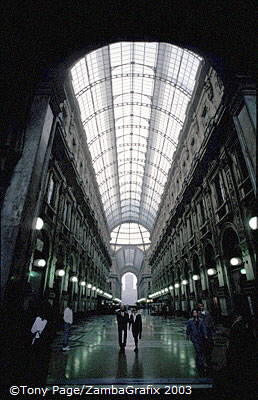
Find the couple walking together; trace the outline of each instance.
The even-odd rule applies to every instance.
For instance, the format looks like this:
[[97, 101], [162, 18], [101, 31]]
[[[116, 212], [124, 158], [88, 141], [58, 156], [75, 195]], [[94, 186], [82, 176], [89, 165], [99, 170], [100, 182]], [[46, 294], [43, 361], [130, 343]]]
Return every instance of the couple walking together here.
[[138, 353], [138, 339], [141, 339], [142, 329], [142, 323], [141, 316], [138, 312], [137, 308], [135, 306], [132, 310], [130, 317], [129, 316], [129, 315], [126, 311], [124, 305], [121, 305], [119, 310], [117, 312], [118, 334], [120, 350], [123, 351], [125, 350], [127, 337], [127, 325], [129, 322], [129, 331], [132, 326], [132, 332], [134, 339], [135, 344], [135, 348], [134, 351]]

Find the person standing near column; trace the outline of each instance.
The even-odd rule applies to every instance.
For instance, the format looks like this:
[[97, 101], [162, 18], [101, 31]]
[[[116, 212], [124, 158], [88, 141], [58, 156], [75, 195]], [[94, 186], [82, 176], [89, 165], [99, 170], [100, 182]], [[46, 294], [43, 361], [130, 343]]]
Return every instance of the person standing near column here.
[[129, 324], [129, 331], [131, 326], [132, 326], [132, 332], [134, 339], [135, 344], [135, 348], [134, 351], [137, 352], [138, 352], [138, 336], [140, 340], [141, 339], [142, 331], [142, 321], [141, 316], [138, 312], [137, 308], [136, 307], [132, 309], [132, 314], [130, 315]]
[[120, 308], [117, 312], [118, 333], [118, 334], [120, 350], [123, 352], [126, 346], [127, 334], [127, 324], [129, 321], [129, 316], [125, 309], [125, 307], [122, 303], [120, 307]]
[[65, 351], [70, 350], [70, 348], [68, 344], [70, 330], [73, 322], [73, 312], [71, 306], [71, 302], [68, 302], [68, 303], [64, 311], [64, 317], [63, 315], [64, 325], [64, 341], [62, 350]]
[[199, 314], [197, 309], [193, 309], [192, 314], [193, 318], [189, 319], [187, 323], [187, 327], [186, 332], [187, 338], [191, 337], [190, 338], [194, 346], [196, 353], [196, 360], [197, 368], [200, 370], [201, 374], [204, 370], [205, 366], [203, 348], [204, 342], [206, 338], [207, 340], [207, 330], [203, 320], [199, 318]]
[[214, 346], [214, 336], [216, 332], [214, 321], [209, 311], [205, 310], [204, 305], [201, 303], [197, 305], [200, 311], [200, 318], [203, 319], [205, 326], [207, 330], [207, 339], [205, 339], [204, 346], [204, 355], [208, 366], [211, 366], [212, 362], [212, 353]]

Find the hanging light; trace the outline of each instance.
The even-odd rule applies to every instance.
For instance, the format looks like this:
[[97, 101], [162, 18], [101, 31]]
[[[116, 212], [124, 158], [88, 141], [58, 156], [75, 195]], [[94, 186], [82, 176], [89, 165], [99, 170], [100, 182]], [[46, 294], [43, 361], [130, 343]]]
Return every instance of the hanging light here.
[[95, 291], [96, 289], [95, 285], [94, 287], [93, 285], [92, 290]]
[[207, 274], [210, 276], [212, 276], [216, 274], [216, 270], [214, 268], [210, 268], [207, 270]]
[[44, 225], [44, 221], [39, 217], [35, 218], [34, 217], [33, 224], [33, 229], [40, 230], [42, 229]]
[[194, 274], [192, 278], [193, 278], [194, 281], [196, 281], [200, 279], [200, 276], [198, 274]]
[[63, 269], [60, 269], [56, 270], [56, 275], [60, 277], [64, 276], [65, 274], [65, 270]]
[[242, 264], [242, 260], [238, 257], [234, 257], [230, 259], [230, 264], [233, 266], [238, 266]]
[[253, 216], [255, 217], [251, 217], [249, 221], [249, 225], [252, 230], [257, 230], [258, 226], [258, 220], [257, 216]]
[[175, 288], [179, 288], [180, 287], [179, 283], [175, 283], [175, 286], [174, 284]]
[[182, 282], [182, 285], [187, 285], [188, 284], [188, 280], [184, 279]]
[[244, 268], [243, 267], [240, 271], [240, 272], [242, 275], [246, 275], [246, 269]]
[[40, 267], [44, 267], [46, 265], [46, 261], [43, 259], [36, 259], [36, 261], [35, 259], [33, 263], [34, 265], [35, 266]]
[[89, 283], [88, 285], [87, 285], [88, 290], [89, 289], [93, 286]]
[[167, 292], [170, 290], [167, 288], [164, 289], [166, 293]]
[[169, 290], [172, 290], [173, 288], [173, 286], [171, 284], [169, 287]]
[[82, 286], [86, 286], [86, 282], [85, 281], [81, 281], [80, 284]]
[[78, 281], [78, 278], [76, 276], [72, 276], [71, 279], [72, 283], [73, 281], [74, 283]]

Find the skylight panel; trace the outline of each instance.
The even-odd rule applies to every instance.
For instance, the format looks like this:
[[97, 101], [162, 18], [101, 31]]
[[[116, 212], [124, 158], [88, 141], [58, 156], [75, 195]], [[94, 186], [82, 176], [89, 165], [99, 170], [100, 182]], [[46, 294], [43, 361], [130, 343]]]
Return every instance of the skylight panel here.
[[[90, 53], [75, 64], [71, 71], [73, 87], [80, 106], [81, 116], [93, 163], [103, 200], [104, 208], [109, 217], [108, 221], [111, 231], [115, 224], [121, 224], [126, 218], [134, 218], [141, 224], [152, 228], [156, 215], [160, 199], [171, 163], [172, 158], [185, 117], [187, 106], [194, 88], [196, 75], [201, 58], [191, 52], [165, 43], [122, 42], [112, 44]], [[111, 204], [115, 204], [116, 209], [112, 210]], [[108, 185], [103, 183], [108, 178]], [[133, 199], [137, 199], [137, 203], [133, 203]]]

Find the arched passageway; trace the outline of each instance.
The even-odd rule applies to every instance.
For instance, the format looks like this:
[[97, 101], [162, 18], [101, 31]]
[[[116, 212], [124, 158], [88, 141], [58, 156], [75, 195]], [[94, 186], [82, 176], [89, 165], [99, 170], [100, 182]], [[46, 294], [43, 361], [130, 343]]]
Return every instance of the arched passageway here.
[[[228, 305], [235, 295], [243, 295], [252, 309], [254, 282], [254, 235], [243, 216], [254, 214], [253, 134], [255, 125], [252, 57], [254, 31], [251, 23], [246, 25], [243, 13], [252, 21], [252, 15], [246, 2], [239, 17], [225, 5], [219, 19], [216, 7], [207, 6], [208, 15], [199, 3], [190, 13], [185, 7], [181, 15], [170, 0], [165, 8], [147, 3], [138, 12], [128, 13], [127, 9], [114, 13], [114, 6], [63, 9], [67, 23], [62, 22], [63, 13], [57, 13], [52, 24], [46, 9], [35, 12], [33, 6], [20, 15], [18, 6], [13, 12], [11, 21], [16, 22], [15, 29], [7, 18], [6, 37], [16, 40], [17, 52], [5, 40], [4, 55], [9, 63], [2, 78], [7, 84], [7, 127], [3, 134], [4, 142], [0, 167], [7, 173], [0, 189], [3, 200], [2, 233], [5, 254], [3, 287], [10, 277], [11, 286], [6, 291], [10, 297], [9, 309], [19, 313], [24, 299], [22, 295], [32, 254], [48, 258], [46, 271], [41, 273], [42, 285], [34, 281], [36, 290], [41, 291], [60, 313], [70, 299], [77, 318], [92, 318], [92, 335], [80, 321], [74, 330], [67, 365], [73, 373], [66, 380], [96, 376], [94, 366], [98, 365], [102, 379], [109, 366], [104, 365], [101, 346], [106, 348], [105, 361], [114, 353], [116, 318], [111, 315], [95, 320], [92, 314], [111, 313], [116, 305], [111, 301], [121, 297], [121, 275], [129, 271], [137, 273], [139, 297], [146, 298], [151, 294], [158, 306], [169, 305], [181, 322], [172, 319], [160, 322], [152, 316], [144, 316], [146, 338], [142, 360], [118, 356], [107, 378], [121, 377], [146, 378], [145, 371], [153, 379], [148, 367], [153, 365], [168, 379], [172, 360], [177, 360], [172, 369], [180, 378], [186, 369], [192, 378], [196, 373], [191, 344], [184, 342], [185, 316], [200, 300], [213, 312], [212, 304], [219, 305], [223, 317], [230, 318], [231, 309]], [[110, 63], [112, 80], [104, 79], [103, 86], [115, 88], [115, 81], [123, 77], [122, 91], [111, 95], [111, 104], [106, 104], [107, 91], [98, 91], [99, 106], [81, 120], [68, 72], [80, 58], [91, 52], [107, 55], [117, 42], [124, 42], [134, 56], [129, 63], [120, 62], [121, 71], [114, 73], [118, 66]], [[193, 102], [182, 106], [180, 97], [170, 96], [165, 87], [169, 79], [166, 69], [172, 62], [149, 65], [135, 61], [136, 50], [144, 40], [148, 43], [159, 42], [157, 54], [172, 46], [184, 47], [186, 55], [196, 54], [205, 60], [203, 74], [193, 92]], [[120, 118], [124, 121], [118, 127], [125, 133], [122, 139], [114, 134], [105, 148], [90, 155], [83, 128], [91, 119], [103, 126], [103, 131], [90, 127], [91, 141], [101, 147], [108, 129], [104, 126], [107, 119], [114, 126]], [[144, 226], [150, 235], [146, 243], [122, 243], [117, 240], [110, 244], [110, 232], [119, 233], [122, 224], [137, 223], [142, 237]], [[39, 251], [41, 234], [32, 230], [32, 217], [43, 215], [45, 228], [51, 235], [50, 245]], [[176, 129], [168, 130], [167, 117], [178, 125], [177, 135], [181, 143], [174, 154], [164, 138]], [[126, 88], [127, 68], [132, 68], [131, 74], [141, 78], [140, 89]], [[155, 76], [155, 90], [144, 94], [142, 84], [147, 76]], [[174, 82], [174, 90], [189, 96], [187, 84]], [[130, 138], [129, 126], [138, 129], [138, 148]], [[239, 258], [245, 268], [231, 268], [230, 258]], [[56, 378], [56, 364], [63, 360], [59, 354], [52, 361], [52, 377]], [[54, 352], [60, 349], [61, 333], [55, 343]], [[89, 92], [92, 96], [97, 85], [91, 80]], [[163, 195], [166, 174], [171, 178]], [[177, 110], [173, 110], [171, 97], [176, 98]], [[227, 242], [234, 243], [232, 253], [227, 246]], [[164, 346], [160, 357], [161, 341], [156, 339], [162, 337]], [[16, 284], [15, 278], [22, 278], [21, 286]], [[94, 173], [92, 161], [99, 167]], [[31, 20], [21, 17], [31, 13]], [[93, 73], [102, 69], [96, 64]], [[235, 232], [224, 227], [235, 226]], [[178, 109], [186, 119], [178, 117]], [[11, 292], [17, 289], [17, 299]], [[124, 149], [115, 153], [116, 146]], [[37, 29], [39, 41], [34, 34]]]
[[128, 272], [123, 275], [121, 280], [122, 284], [122, 290], [121, 294], [122, 294], [121, 298], [122, 302], [126, 305], [135, 305], [138, 298], [137, 293], [137, 278], [134, 273]]

